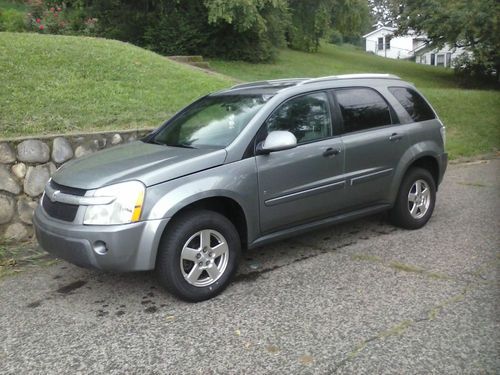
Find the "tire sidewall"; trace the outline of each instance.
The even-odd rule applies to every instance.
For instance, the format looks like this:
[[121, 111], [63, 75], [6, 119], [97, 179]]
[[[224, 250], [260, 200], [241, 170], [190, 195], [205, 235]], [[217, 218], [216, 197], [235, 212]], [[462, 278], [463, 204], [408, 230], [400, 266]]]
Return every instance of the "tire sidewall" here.
[[[193, 211], [185, 215], [176, 222], [171, 230], [167, 231], [164, 240], [160, 245], [160, 253], [157, 262], [157, 269], [159, 273], [160, 280], [169, 291], [180, 298], [185, 300], [194, 302], [209, 299], [222, 292], [229, 283], [233, 275], [236, 271], [239, 260], [241, 249], [240, 238], [233, 224], [224, 216], [212, 211]], [[204, 229], [212, 229], [222, 234], [227, 242], [229, 250], [228, 255], [228, 263], [222, 276], [212, 284], [204, 287], [196, 287], [185, 280], [180, 268], [180, 260], [182, 249], [184, 245], [192, 235]]]
[[[429, 171], [421, 168], [412, 168], [407, 173], [403, 180], [397, 199], [396, 205], [393, 209], [393, 221], [398, 225], [408, 229], [417, 229], [423, 227], [429, 220], [433, 213], [436, 201], [436, 186], [433, 178]], [[426, 213], [423, 217], [417, 219], [412, 216], [408, 208], [408, 195], [412, 186], [418, 180], [424, 180], [430, 189], [430, 203]]]

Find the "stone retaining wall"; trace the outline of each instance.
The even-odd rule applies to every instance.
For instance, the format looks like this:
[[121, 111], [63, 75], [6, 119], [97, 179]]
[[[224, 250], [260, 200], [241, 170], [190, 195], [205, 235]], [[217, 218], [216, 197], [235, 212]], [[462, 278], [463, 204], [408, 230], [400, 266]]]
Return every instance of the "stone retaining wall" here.
[[49, 136], [0, 140], [0, 243], [4, 241], [21, 241], [30, 239], [33, 235], [32, 222], [32, 217], [34, 210], [38, 204], [46, 182], [59, 166], [74, 158], [78, 158], [109, 147], [138, 139], [152, 130], [140, 130], [68, 135], [62, 136]]

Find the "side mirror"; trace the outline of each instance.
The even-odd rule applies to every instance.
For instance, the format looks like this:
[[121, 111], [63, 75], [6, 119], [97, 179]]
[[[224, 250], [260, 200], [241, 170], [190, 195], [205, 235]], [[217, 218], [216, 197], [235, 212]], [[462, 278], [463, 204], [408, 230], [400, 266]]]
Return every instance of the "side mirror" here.
[[268, 135], [264, 141], [258, 144], [257, 149], [257, 154], [268, 154], [272, 152], [284, 150], [291, 149], [297, 146], [297, 140], [295, 136], [291, 132], [287, 131], [271, 131]]

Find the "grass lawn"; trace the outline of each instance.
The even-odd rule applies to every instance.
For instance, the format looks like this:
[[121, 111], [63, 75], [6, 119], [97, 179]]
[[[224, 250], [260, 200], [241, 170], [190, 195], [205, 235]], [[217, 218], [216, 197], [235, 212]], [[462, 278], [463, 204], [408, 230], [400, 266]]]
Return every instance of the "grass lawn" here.
[[233, 80], [214, 74], [208, 74], [171, 61], [155, 53], [121, 42], [94, 38], [44, 35], [29, 33], [0, 33], [0, 138], [51, 133], [61, 133], [110, 129], [125, 129], [157, 126], [179, 109], [201, 95], [231, 85]]
[[276, 62], [272, 64], [255, 64], [217, 60], [210, 60], [211, 66], [217, 71], [245, 81], [291, 77], [308, 77], [352, 73], [392, 73], [415, 84], [431, 102], [446, 126], [448, 139], [447, 147], [451, 158], [466, 157], [493, 152], [500, 148], [500, 92], [489, 90], [467, 90], [458, 87], [451, 70], [416, 64], [412, 62], [387, 59], [371, 55], [350, 46], [337, 46], [325, 44], [317, 54], [312, 54], [282, 49]]

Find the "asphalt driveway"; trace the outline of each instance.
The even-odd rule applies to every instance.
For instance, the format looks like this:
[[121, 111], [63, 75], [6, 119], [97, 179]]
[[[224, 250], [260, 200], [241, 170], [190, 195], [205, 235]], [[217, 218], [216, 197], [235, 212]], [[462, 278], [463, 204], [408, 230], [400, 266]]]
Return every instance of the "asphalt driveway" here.
[[441, 187], [434, 216], [426, 227], [417, 231], [406, 231], [390, 227], [382, 214], [282, 242], [246, 253], [236, 280], [223, 294], [212, 300], [196, 304], [181, 303], [160, 289], [151, 273], [113, 274], [81, 269], [63, 262], [49, 267], [40, 267], [0, 281], [0, 373], [22, 374], [31, 373], [217, 373], [441, 373], [500, 373], [499, 280], [500, 250], [500, 164], [498, 160], [451, 166]]

